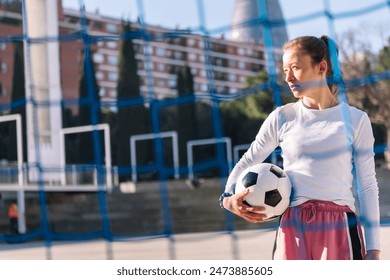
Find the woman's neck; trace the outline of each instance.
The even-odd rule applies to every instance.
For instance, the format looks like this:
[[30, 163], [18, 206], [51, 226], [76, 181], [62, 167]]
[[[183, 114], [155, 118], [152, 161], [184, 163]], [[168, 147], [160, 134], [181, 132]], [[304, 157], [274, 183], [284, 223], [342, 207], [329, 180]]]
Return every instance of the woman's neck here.
[[338, 102], [337, 98], [328, 90], [324, 90], [323, 92], [319, 93], [317, 92], [315, 95], [311, 96], [306, 96], [302, 97], [302, 102], [304, 106], [310, 109], [324, 110], [325, 109], [336, 106]]

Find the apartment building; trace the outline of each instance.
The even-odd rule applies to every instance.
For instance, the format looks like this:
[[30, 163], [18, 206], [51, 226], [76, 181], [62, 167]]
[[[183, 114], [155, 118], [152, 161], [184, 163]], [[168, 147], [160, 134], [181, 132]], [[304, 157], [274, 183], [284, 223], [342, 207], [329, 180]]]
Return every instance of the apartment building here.
[[[260, 44], [227, 40], [223, 37], [216, 38], [193, 34], [186, 35], [186, 30], [177, 30], [179, 35], [175, 36], [174, 30], [157, 26], [145, 25], [144, 30], [153, 40], [146, 41], [139, 39], [134, 39], [140, 79], [141, 79], [141, 92], [146, 95], [151, 94], [158, 98], [177, 96], [176, 86], [177, 74], [180, 68], [187, 65], [191, 68], [195, 84], [195, 93], [208, 93], [211, 86], [216, 92], [228, 94], [236, 92], [243, 88], [246, 77], [251, 76], [264, 68], [264, 49]], [[101, 90], [101, 97], [107, 99], [116, 99], [116, 83], [118, 76], [117, 72], [119, 40], [107, 40], [108, 35], [115, 35], [121, 33], [121, 19], [110, 18], [97, 14], [86, 13], [89, 22], [88, 29], [91, 35], [104, 36], [96, 44], [93, 58], [96, 66], [96, 74]], [[60, 26], [75, 30], [80, 29], [79, 20], [80, 12], [76, 10], [63, 9], [65, 19]], [[134, 23], [133, 28], [143, 29], [138, 23]], [[154, 82], [148, 84], [148, 80]], [[172, 34], [167, 38], [167, 34]]]
[[[133, 40], [136, 51], [136, 58], [138, 62], [138, 72], [141, 82], [141, 93], [160, 99], [177, 95], [176, 84], [178, 71], [187, 64], [190, 68], [194, 77], [195, 94], [206, 94], [211, 91], [226, 94], [234, 93], [243, 88], [246, 78], [265, 68], [264, 48], [261, 43], [251, 42], [242, 42], [225, 39], [222, 35], [218, 37], [207, 37], [184, 30], [173, 30], [159, 26], [147, 25], [142, 26], [135, 22], [133, 28], [147, 32], [151, 40], [146, 41], [139, 37]], [[100, 90], [100, 96], [102, 100], [115, 100], [117, 95], [116, 88], [117, 83], [120, 39], [122, 19], [105, 16], [98, 13], [86, 12], [88, 34], [95, 36], [91, 44], [97, 79]], [[61, 0], [58, 0], [58, 15], [59, 23], [61, 88], [63, 99], [77, 99], [79, 92], [79, 79], [83, 56], [83, 43], [80, 39], [72, 40], [72, 34], [77, 34], [82, 28], [80, 24], [80, 11], [62, 7]], [[21, 12], [14, 4], [12, 11], [8, 11], [11, 1], [5, 1], [9, 4], [0, 4], [0, 37], [4, 39], [0, 44], [0, 81], [2, 88], [0, 95], [0, 102], [5, 103], [10, 101], [11, 92], [10, 74], [13, 68], [13, 46], [11, 42], [5, 42], [4, 38], [14, 35], [22, 35]]]

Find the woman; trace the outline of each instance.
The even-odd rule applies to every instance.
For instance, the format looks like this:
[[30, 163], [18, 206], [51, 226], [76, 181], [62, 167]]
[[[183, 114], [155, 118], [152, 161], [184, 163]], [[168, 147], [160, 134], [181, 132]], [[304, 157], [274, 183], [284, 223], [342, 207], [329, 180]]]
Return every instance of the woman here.
[[[335, 96], [337, 89], [336, 85], [328, 85], [327, 80], [333, 76], [330, 47], [336, 48], [334, 42], [326, 36], [319, 37], [305, 36], [288, 41], [283, 48], [283, 68], [286, 81], [295, 97], [299, 99], [296, 103], [292, 103], [276, 108], [264, 122], [251, 146], [236, 165], [229, 176], [225, 191], [220, 200], [223, 207], [250, 222], [264, 222], [263, 207], [250, 207], [242, 202], [248, 191], [240, 194], [234, 194], [234, 186], [239, 175], [246, 167], [263, 162], [278, 145], [282, 148], [283, 166], [291, 181], [293, 189], [290, 206], [282, 216], [279, 223], [273, 255], [273, 259], [379, 259], [380, 250], [379, 237], [379, 208], [378, 189], [375, 170], [373, 146], [374, 140], [371, 125], [367, 114], [338, 100]], [[357, 198], [356, 202], [352, 182], [356, 182]], [[364, 228], [364, 238], [359, 220]], [[359, 208], [359, 218], [356, 215]]]

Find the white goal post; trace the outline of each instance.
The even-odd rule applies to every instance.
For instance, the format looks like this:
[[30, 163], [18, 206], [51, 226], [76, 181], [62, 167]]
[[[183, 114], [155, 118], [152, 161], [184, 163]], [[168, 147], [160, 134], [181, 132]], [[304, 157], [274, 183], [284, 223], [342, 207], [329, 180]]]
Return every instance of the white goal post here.
[[18, 229], [20, 233], [26, 233], [25, 212], [25, 201], [23, 175], [23, 150], [22, 127], [22, 122], [20, 113], [11, 115], [0, 116], [0, 122], [16, 121], [17, 158], [18, 178], [18, 188], [14, 187], [17, 192], [18, 217]]
[[137, 168], [136, 149], [136, 141], [149, 140], [159, 138], [172, 138], [173, 154], [174, 174], [174, 178], [177, 179], [179, 178], [179, 163], [178, 140], [177, 131], [168, 131], [166, 132], [156, 133], [144, 134], [134, 135], [130, 137], [131, 166], [132, 170], [132, 182], [137, 182], [137, 173], [136, 166]]
[[[65, 135], [70, 134], [88, 132], [99, 130], [104, 130], [104, 144], [105, 158], [106, 180], [106, 190], [110, 192], [112, 189], [113, 180], [112, 182], [111, 158], [111, 152], [110, 133], [110, 129], [108, 124], [98, 124], [96, 125], [90, 125], [74, 127], [60, 129], [60, 137], [59, 141], [60, 151], [60, 164], [63, 169], [61, 173], [61, 182], [64, 187], [66, 184], [66, 170], [65, 147]], [[79, 191], [83, 191], [83, 187], [80, 187]], [[98, 187], [96, 185], [96, 190]]]
[[226, 153], [229, 169], [229, 173], [232, 167], [232, 160], [231, 143], [231, 139], [227, 137], [223, 137], [225, 138], [210, 138], [206, 139], [192, 140], [187, 142], [187, 151], [188, 173], [188, 179], [192, 180], [194, 179], [193, 160], [193, 148], [194, 146], [207, 145], [213, 144], [224, 143], [226, 144]]
[[239, 151], [243, 150], [247, 150], [250, 146], [250, 144], [240, 144], [242, 145], [238, 145], [234, 146], [233, 151], [234, 159], [234, 163], [237, 163], [240, 157], [240, 155]]

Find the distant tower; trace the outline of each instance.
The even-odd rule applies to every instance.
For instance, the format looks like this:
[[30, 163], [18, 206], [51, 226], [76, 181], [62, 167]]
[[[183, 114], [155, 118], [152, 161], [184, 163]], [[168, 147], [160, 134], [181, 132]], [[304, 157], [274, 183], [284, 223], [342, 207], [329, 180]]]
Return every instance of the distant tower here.
[[[250, 23], [259, 18], [259, 14], [258, 0], [236, 0], [232, 20], [232, 30], [230, 36], [232, 40], [248, 42], [256, 42], [263, 43], [262, 26]], [[281, 48], [288, 38], [287, 31], [285, 26], [281, 26], [272, 28], [273, 45], [276, 47]], [[268, 18], [274, 20], [280, 20], [284, 18], [278, 0], [265, 0], [268, 8]]]

